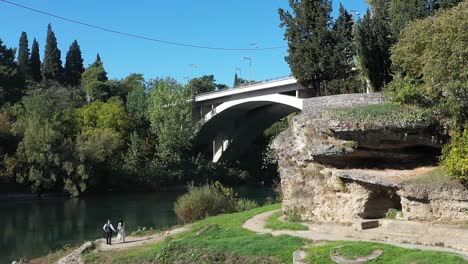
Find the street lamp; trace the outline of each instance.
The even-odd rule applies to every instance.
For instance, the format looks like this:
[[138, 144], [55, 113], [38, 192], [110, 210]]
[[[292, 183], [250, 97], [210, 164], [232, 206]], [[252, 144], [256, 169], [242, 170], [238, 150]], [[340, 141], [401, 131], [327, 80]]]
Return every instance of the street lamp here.
[[252, 81], [252, 47], [258, 48], [259, 46], [258, 44], [254, 43], [250, 43], [249, 48], [249, 57], [243, 57], [242, 59], [243, 61], [248, 60], [249, 62], [249, 83], [253, 82]]

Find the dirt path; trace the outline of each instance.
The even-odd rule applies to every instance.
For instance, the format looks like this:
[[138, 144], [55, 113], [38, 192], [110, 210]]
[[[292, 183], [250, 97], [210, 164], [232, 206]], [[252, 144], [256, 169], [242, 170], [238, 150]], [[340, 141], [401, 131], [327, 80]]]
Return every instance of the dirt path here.
[[138, 237], [126, 236], [126, 242], [124, 243], [119, 242], [115, 237], [112, 239], [113, 243], [112, 245], [108, 245], [105, 243], [105, 239], [99, 239], [100, 243], [98, 250], [106, 251], [111, 250], [121, 250], [141, 246], [148, 243], [153, 243], [158, 242], [162, 240], [166, 237], [184, 232], [190, 230], [190, 226], [186, 226], [174, 229], [165, 232], [147, 236]]
[[[449, 237], [454, 241], [465, 242], [450, 236], [446, 233], [442, 235], [445, 237], [438, 237], [440, 234], [431, 233], [434, 227], [429, 227], [429, 224], [419, 223], [421, 229], [425, 229], [426, 235], [406, 233], [402, 233], [401, 229], [394, 233], [385, 232], [384, 227], [365, 230], [357, 231], [351, 226], [345, 226], [337, 224], [321, 224], [303, 223], [309, 227], [309, 231], [303, 231], [283, 230], [277, 231], [265, 228], [265, 224], [268, 217], [280, 210], [275, 210], [259, 214], [247, 220], [243, 225], [244, 228], [262, 234], [269, 233], [275, 236], [285, 234], [304, 238], [315, 241], [332, 241], [337, 240], [356, 241], [379, 242], [404, 248], [415, 249], [441, 251], [452, 253], [462, 256], [466, 260], [468, 260], [468, 250], [460, 250], [438, 246], [424, 245], [424, 241], [430, 242]], [[421, 244], [415, 244], [403, 243], [401, 241], [415, 241]], [[392, 221], [401, 225], [405, 225], [400, 221]], [[385, 220], [384, 224], [388, 225], [389, 220]], [[460, 232], [459, 229], [454, 229], [453, 232]]]

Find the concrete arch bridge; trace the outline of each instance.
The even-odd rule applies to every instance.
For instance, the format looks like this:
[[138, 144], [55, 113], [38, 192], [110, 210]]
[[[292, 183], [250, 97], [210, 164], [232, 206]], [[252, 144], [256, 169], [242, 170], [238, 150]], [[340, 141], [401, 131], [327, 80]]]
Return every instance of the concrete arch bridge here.
[[374, 104], [383, 102], [383, 97], [379, 94], [349, 94], [308, 98], [306, 90], [298, 84], [294, 76], [258, 82], [247, 86], [221, 90], [195, 95], [194, 117], [199, 120], [202, 124], [197, 136], [196, 145], [212, 153], [212, 161], [216, 162], [223, 158], [235, 158], [242, 154], [259, 135], [266, 129], [276, 122], [292, 113], [302, 111], [319, 115], [323, 111], [329, 108], [335, 107]]

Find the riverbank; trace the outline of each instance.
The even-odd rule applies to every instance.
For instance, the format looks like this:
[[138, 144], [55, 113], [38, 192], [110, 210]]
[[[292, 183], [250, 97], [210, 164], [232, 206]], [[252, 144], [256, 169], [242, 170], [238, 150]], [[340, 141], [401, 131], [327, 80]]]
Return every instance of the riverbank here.
[[429, 264], [436, 263], [468, 263], [461, 257], [450, 253], [431, 250], [423, 250], [411, 248], [411, 245], [402, 245], [409, 248], [403, 248], [398, 246], [372, 242], [352, 241], [334, 241], [328, 242], [324, 240], [311, 237], [305, 238], [296, 236], [295, 232], [315, 232], [313, 231], [280, 231], [284, 234], [273, 234], [269, 232], [260, 234], [242, 227], [256, 217], [272, 213], [280, 208], [279, 204], [256, 208], [245, 212], [215, 216], [193, 223], [190, 230], [184, 232], [153, 243], [147, 243], [130, 248], [120, 248], [117, 244], [114, 251], [111, 246], [105, 250], [99, 248], [85, 253], [82, 258], [85, 264], [130, 263], [173, 263], [179, 261], [186, 263], [291, 263], [293, 254], [297, 250], [305, 247], [308, 255], [307, 263], [333, 263], [330, 251], [350, 258], [369, 255], [376, 250], [382, 250], [379, 260], [391, 260], [395, 263], [425, 263]]
[[[73, 246], [78, 246], [85, 241], [92, 240], [102, 236], [102, 225], [110, 218], [115, 224], [122, 218], [126, 223], [129, 232], [146, 229], [162, 230], [178, 224], [174, 209], [174, 203], [179, 195], [184, 194], [185, 190], [179, 191], [136, 194], [129, 195], [125, 194], [89, 195], [72, 199], [59, 197], [43, 199], [3, 201], [0, 205], [1, 216], [0, 221], [0, 236], [3, 240], [0, 249], [0, 263], [10, 263], [21, 258], [33, 259], [39, 256], [45, 256], [50, 252], [66, 249]], [[253, 188], [243, 187], [235, 189], [240, 197], [251, 199], [262, 205], [267, 197], [274, 195], [274, 191], [269, 188]]]

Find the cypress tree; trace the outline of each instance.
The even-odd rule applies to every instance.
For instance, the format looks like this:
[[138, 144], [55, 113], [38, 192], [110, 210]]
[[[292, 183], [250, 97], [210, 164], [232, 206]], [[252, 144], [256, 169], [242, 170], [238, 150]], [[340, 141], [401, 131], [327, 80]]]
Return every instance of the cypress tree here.
[[95, 62], [88, 67], [82, 74], [82, 78], [81, 82], [84, 89], [88, 97], [88, 101], [92, 101], [98, 99], [104, 100], [110, 96], [110, 88], [107, 81], [108, 81], [107, 74], [105, 70], [99, 54], [98, 54]]
[[334, 49], [332, 57], [332, 61], [331, 70], [334, 79], [343, 79], [347, 77], [350, 73], [354, 64], [353, 59], [355, 55], [355, 50], [353, 42], [353, 27], [354, 23], [351, 14], [348, 13], [344, 7], [340, 3], [339, 15], [334, 24], [332, 30]]
[[64, 83], [69, 86], [76, 87], [80, 85], [81, 81], [81, 76], [84, 71], [82, 54], [78, 42], [75, 40], [71, 45], [68, 51], [66, 56], [66, 60], [64, 70]]
[[36, 39], [34, 38], [31, 50], [31, 54], [29, 63], [31, 72], [31, 78], [33, 81], [40, 82], [42, 79], [41, 68], [41, 64], [39, 50], [39, 45]]
[[18, 59], [18, 70], [21, 76], [25, 79], [29, 79], [30, 77], [30, 67], [29, 58], [30, 54], [28, 40], [26, 32], [22, 32], [19, 40]]
[[391, 80], [390, 69], [391, 64], [390, 55], [390, 49], [392, 42], [388, 20], [379, 12], [375, 12], [371, 13], [369, 10], [359, 22], [356, 28], [355, 35], [355, 40], [359, 59], [364, 72], [371, 84], [373, 90], [377, 91], [381, 89], [385, 83]]
[[235, 73], [233, 87], [237, 86], [239, 83], [238, 84], [239, 81], [237, 73]]
[[50, 23], [48, 27], [46, 42], [44, 54], [44, 58], [42, 68], [43, 79], [54, 80], [58, 81], [61, 79], [63, 70], [61, 58], [61, 52], [57, 46], [57, 40], [53, 31]]
[[280, 27], [286, 27], [285, 36], [289, 46], [288, 55], [285, 59], [289, 64], [293, 74], [304, 87], [311, 88], [307, 93], [320, 95], [320, 83], [330, 78], [328, 68], [332, 54], [331, 33], [329, 29], [332, 21], [331, 14], [331, 0], [290, 0], [289, 3], [293, 13], [279, 8], [279, 14], [281, 21]]
[[430, 11], [427, 4], [427, 0], [414, 0], [410, 1], [406, 0], [394, 0], [390, 2], [388, 12], [391, 19], [390, 26], [391, 31], [394, 38], [398, 40], [400, 32], [405, 26], [408, 22], [416, 19], [420, 19], [430, 15]]

